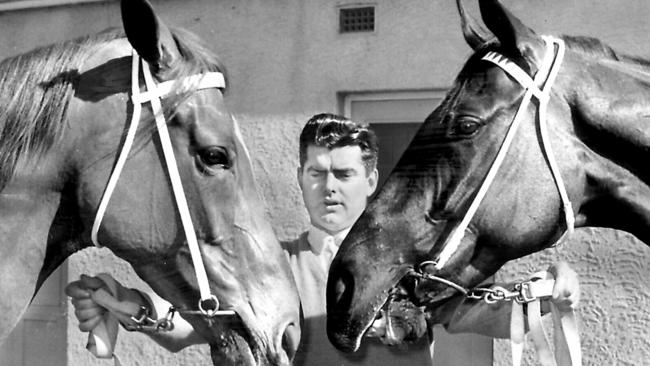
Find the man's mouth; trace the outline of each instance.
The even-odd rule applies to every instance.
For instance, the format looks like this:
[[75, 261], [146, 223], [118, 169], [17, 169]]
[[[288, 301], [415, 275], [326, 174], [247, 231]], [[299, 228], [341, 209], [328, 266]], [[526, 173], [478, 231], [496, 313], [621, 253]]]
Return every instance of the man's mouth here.
[[343, 204], [339, 201], [331, 200], [325, 200], [324, 203], [325, 207], [328, 208], [334, 208], [339, 207]]

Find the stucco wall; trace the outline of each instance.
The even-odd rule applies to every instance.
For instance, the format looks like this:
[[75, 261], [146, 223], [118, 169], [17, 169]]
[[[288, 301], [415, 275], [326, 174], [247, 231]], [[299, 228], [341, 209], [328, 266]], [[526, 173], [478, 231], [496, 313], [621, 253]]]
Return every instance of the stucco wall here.
[[[161, 16], [174, 24], [196, 32], [222, 57], [230, 73], [229, 106], [238, 118], [253, 157], [258, 182], [267, 205], [266, 209], [280, 239], [292, 237], [304, 229], [307, 222], [295, 178], [297, 137], [303, 122], [317, 111], [339, 111], [338, 93], [354, 91], [392, 91], [448, 87], [470, 49], [462, 41], [453, 1], [447, 0], [373, 0], [377, 7], [377, 30], [372, 34], [341, 35], [337, 33], [337, 6], [362, 1], [272, 0], [154, 0]], [[650, 250], [629, 235], [610, 230], [579, 230], [570, 243], [508, 265], [497, 277], [509, 279], [543, 268], [559, 257], [571, 262], [582, 277], [584, 300], [581, 308], [583, 344], [586, 364], [612, 364], [641, 365], [650, 361], [650, 319], [650, 287], [645, 280], [649, 274]], [[539, 32], [593, 35], [600, 38], [620, 50], [650, 56], [649, 25], [650, 4], [645, 0], [594, 1], [590, 0], [507, 0], [506, 4], [528, 24]], [[115, 2], [0, 13], [0, 55], [5, 57], [45, 44], [120, 25], [119, 10]], [[140, 335], [121, 333], [117, 352], [126, 365], [168, 365], [202, 363], [209, 358], [204, 347], [195, 347], [172, 356]], [[70, 259], [69, 278], [105, 269], [131, 286], [141, 286], [127, 265], [106, 251], [92, 248], [75, 255]], [[113, 365], [108, 361], [95, 361], [84, 348], [85, 338], [76, 328], [74, 317], [69, 316], [69, 365]], [[506, 366], [509, 352], [503, 343], [496, 343], [495, 364]]]

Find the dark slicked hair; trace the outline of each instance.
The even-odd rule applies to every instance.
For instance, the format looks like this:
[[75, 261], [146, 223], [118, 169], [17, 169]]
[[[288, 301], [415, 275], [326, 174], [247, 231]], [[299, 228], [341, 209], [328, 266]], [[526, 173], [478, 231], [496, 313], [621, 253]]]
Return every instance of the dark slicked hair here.
[[374, 132], [369, 129], [367, 125], [356, 122], [342, 116], [326, 113], [314, 115], [308, 120], [300, 135], [299, 151], [300, 163], [302, 169], [307, 158], [307, 149], [310, 145], [331, 149], [348, 146], [358, 146], [361, 150], [361, 156], [363, 164], [366, 170], [366, 174], [370, 174], [377, 166], [378, 154], [378, 145], [377, 138]]

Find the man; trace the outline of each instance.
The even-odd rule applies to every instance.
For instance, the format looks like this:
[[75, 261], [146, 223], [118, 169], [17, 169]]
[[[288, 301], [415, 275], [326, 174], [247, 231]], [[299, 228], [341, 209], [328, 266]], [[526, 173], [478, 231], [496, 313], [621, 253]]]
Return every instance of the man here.
[[322, 114], [312, 117], [306, 124], [300, 136], [300, 165], [297, 174], [304, 202], [310, 217], [311, 227], [296, 240], [283, 245], [288, 254], [292, 270], [299, 290], [304, 316], [301, 345], [294, 361], [294, 365], [392, 365], [406, 363], [414, 365], [431, 365], [427, 340], [402, 348], [387, 348], [374, 339], [364, 342], [362, 349], [355, 354], [346, 354], [338, 351], [329, 343], [326, 333], [326, 310], [325, 291], [329, 267], [342, 241], [365, 208], [369, 197], [374, 193], [378, 182], [377, 160], [378, 150], [377, 139], [372, 131], [342, 117], [329, 114]]
[[[415, 343], [396, 347], [387, 347], [374, 338], [364, 340], [360, 350], [352, 354], [341, 353], [330, 344], [326, 334], [326, 284], [330, 264], [344, 238], [364, 210], [369, 198], [377, 188], [378, 174], [377, 168], [378, 146], [374, 133], [366, 127], [339, 116], [327, 114], [313, 116], [306, 124], [300, 136], [300, 165], [297, 174], [304, 202], [310, 217], [311, 227], [296, 240], [282, 245], [288, 254], [291, 267], [300, 295], [304, 317], [301, 342], [293, 365], [395, 365], [408, 364], [414, 366], [425, 365], [430, 366], [432, 361], [429, 346], [429, 340], [425, 337]], [[493, 336], [507, 336], [508, 323], [501, 321], [500, 327], [486, 327], [481, 315], [488, 311], [482, 303], [465, 302], [459, 297], [441, 310], [437, 319], [451, 330], [458, 331], [486, 333]], [[557, 279], [555, 301], [574, 305], [579, 295], [577, 276], [565, 263], [551, 266], [550, 271]], [[370, 331], [380, 336], [383, 332], [380, 326]], [[502, 313], [509, 317], [509, 307], [505, 306]], [[452, 316], [460, 311], [467, 316]]]
[[[330, 114], [319, 114], [309, 119], [300, 136], [300, 166], [297, 171], [297, 178], [312, 226], [294, 241], [282, 244], [288, 256], [301, 298], [304, 320], [301, 343], [294, 361], [295, 365], [325, 366], [358, 365], [394, 365], [407, 363], [411, 366], [432, 365], [427, 339], [402, 347], [386, 347], [375, 339], [366, 339], [360, 351], [350, 355], [340, 352], [328, 342], [325, 325], [326, 310], [325, 291], [329, 267], [343, 239], [365, 208], [369, 197], [374, 193], [378, 181], [377, 162], [378, 146], [375, 134], [366, 127], [342, 117]], [[70, 283], [65, 292], [71, 296], [82, 331], [91, 331], [108, 307], [125, 324], [130, 324], [130, 318], [142, 305], [154, 307], [162, 315], [168, 305], [153, 294], [146, 295], [137, 290], [125, 288], [118, 284], [117, 299], [101, 299], [101, 307], [88, 291], [105, 286], [101, 279], [83, 276], [81, 280]], [[177, 351], [189, 345], [204, 342], [181, 318], [176, 318], [173, 332], [147, 333], [154, 340], [171, 351]], [[579, 293], [577, 275], [563, 263], [549, 269], [557, 278], [553, 300], [568, 306], [577, 304]], [[469, 318], [476, 320], [477, 308], [460, 301], [452, 301], [453, 307], [447, 314], [462, 311], [473, 312]], [[442, 314], [440, 320], [453, 329], [473, 331], [471, 322], [464, 321], [450, 324], [449, 316]]]

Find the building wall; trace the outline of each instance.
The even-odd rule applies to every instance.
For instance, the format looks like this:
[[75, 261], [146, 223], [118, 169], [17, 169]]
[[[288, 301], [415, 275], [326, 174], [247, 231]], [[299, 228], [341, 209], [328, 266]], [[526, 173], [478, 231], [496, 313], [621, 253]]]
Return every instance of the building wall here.
[[[418, 90], [447, 88], [470, 52], [462, 39], [453, 2], [446, 0], [374, 0], [367, 2], [377, 6], [377, 28], [373, 34], [337, 34], [337, 7], [365, 1], [270, 0], [160, 0], [154, 2], [162, 18], [199, 34], [224, 61], [230, 73], [229, 106], [238, 119], [252, 154], [258, 182], [267, 206], [266, 210], [280, 238], [292, 238], [306, 227], [307, 220], [295, 179], [297, 137], [304, 121], [316, 112], [340, 110], [340, 95], [344, 92]], [[510, 280], [541, 268], [560, 258], [572, 263], [583, 279], [583, 302], [580, 310], [585, 364], [641, 364], [650, 359], [650, 287], [647, 283], [650, 249], [629, 235], [613, 230], [581, 230], [563, 246], [509, 264], [497, 277]], [[539, 33], [592, 35], [600, 38], [620, 50], [640, 55], [650, 55], [649, 30], [650, 3], [644, 0], [595, 1], [591, 0], [504, 0], [513, 12]], [[35, 47], [120, 25], [119, 8], [115, 1], [0, 13], [0, 56], [7, 57]], [[196, 347], [171, 355], [139, 335], [122, 333], [117, 351], [125, 365], [169, 365], [204, 362], [209, 358], [206, 347]], [[77, 278], [82, 273], [95, 273], [99, 267], [132, 286], [140, 286], [129, 266], [106, 251], [92, 248], [74, 255], [70, 260], [69, 279]], [[109, 365], [111, 361], [95, 361], [84, 348], [84, 335], [77, 331], [75, 318], [70, 314], [68, 332], [68, 365]], [[510, 352], [501, 341], [495, 345], [495, 365], [506, 365]], [[473, 3], [469, 10], [478, 15]]]

